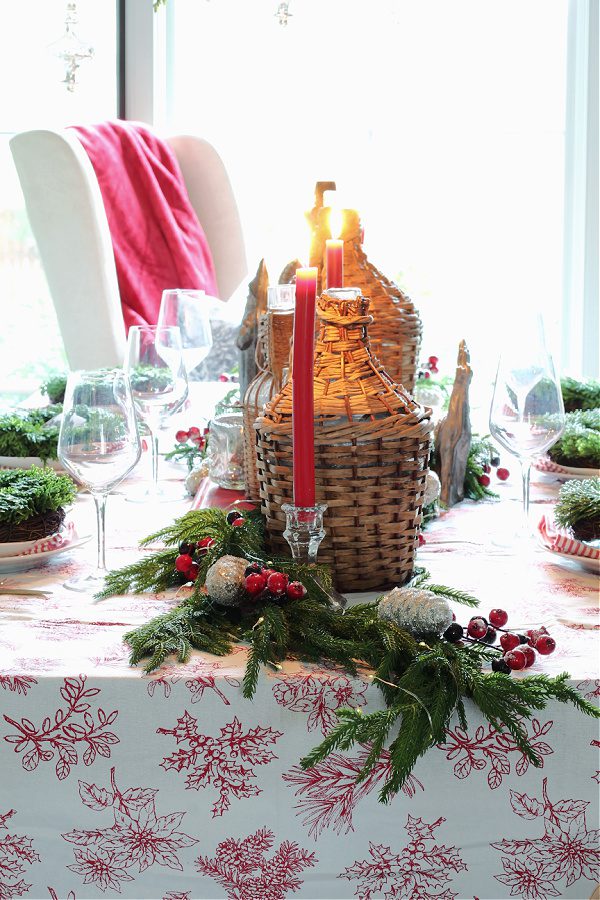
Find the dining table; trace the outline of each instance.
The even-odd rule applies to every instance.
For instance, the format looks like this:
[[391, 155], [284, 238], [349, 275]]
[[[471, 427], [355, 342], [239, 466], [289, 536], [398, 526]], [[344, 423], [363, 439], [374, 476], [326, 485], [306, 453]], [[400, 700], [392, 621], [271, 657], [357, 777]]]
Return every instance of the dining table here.
[[[329, 731], [344, 706], [369, 712], [383, 708], [382, 696], [368, 669], [353, 677], [338, 666], [294, 661], [261, 672], [255, 698], [243, 699], [241, 685], [248, 650], [241, 644], [223, 658], [195, 651], [184, 665], [171, 658], [153, 673], [131, 664], [123, 635], [178, 603], [175, 590], [102, 598], [65, 589], [64, 581], [91, 570], [95, 560], [95, 523], [93, 498], [81, 491], [69, 513], [78, 546], [39, 560], [26, 571], [0, 573], [0, 898], [122, 898], [276, 900], [290, 897], [437, 900], [499, 898], [591, 898], [598, 886], [598, 788], [600, 776], [598, 721], [560, 703], [550, 703], [524, 724], [541, 765], [533, 767], [507, 732], [494, 730], [467, 700], [468, 729], [452, 720], [443, 743], [427, 751], [401, 789], [386, 805], [378, 797], [391, 765], [386, 751], [365, 781], [355, 781], [370, 748], [362, 745], [335, 753], [306, 771], [299, 762]], [[531, 673], [570, 673], [570, 682], [592, 703], [600, 700], [598, 576], [547, 551], [535, 537], [518, 534], [521, 512], [516, 477], [497, 485], [498, 500], [458, 503], [428, 525], [416, 560], [436, 581], [477, 595], [482, 615], [497, 607], [507, 610], [510, 627], [519, 630], [545, 625], [557, 644], [554, 654], [537, 658]], [[193, 501], [184, 491], [185, 465], [161, 462], [162, 477], [182, 486], [180, 500], [134, 503], [127, 498], [135, 477], [117, 487], [107, 504], [107, 563], [112, 570], [132, 562], [152, 548], [139, 549], [139, 540], [186, 512]], [[532, 526], [552, 506], [560, 485], [551, 476], [534, 476], [530, 513]], [[459, 603], [451, 603], [458, 622], [466, 623], [472, 613]], [[378, 597], [368, 592], [349, 596], [349, 603]]]

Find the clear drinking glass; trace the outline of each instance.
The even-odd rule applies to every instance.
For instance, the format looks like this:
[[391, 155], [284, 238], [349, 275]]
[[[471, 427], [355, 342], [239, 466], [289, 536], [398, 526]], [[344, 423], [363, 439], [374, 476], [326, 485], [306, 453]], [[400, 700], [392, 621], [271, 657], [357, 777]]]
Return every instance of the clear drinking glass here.
[[159, 313], [158, 322], [158, 327], [173, 326], [179, 327], [181, 335], [183, 361], [188, 377], [195, 368], [206, 358], [212, 346], [212, 335], [209, 304], [204, 290], [172, 289], [163, 291]]
[[126, 367], [130, 378], [133, 401], [137, 415], [146, 425], [150, 433], [152, 461], [152, 483], [144, 493], [128, 495], [127, 499], [135, 501], [180, 499], [182, 495], [172, 496], [158, 485], [158, 434], [162, 418], [172, 414], [182, 407], [188, 395], [188, 384], [186, 370], [183, 363], [180, 328], [173, 326], [131, 326], [128, 336]]
[[107, 497], [114, 487], [130, 473], [140, 459], [141, 447], [128, 377], [122, 369], [105, 370], [72, 372], [68, 377], [58, 443], [58, 459], [75, 480], [90, 491], [96, 506], [98, 533], [97, 569], [90, 575], [71, 579], [64, 584], [67, 588], [95, 593], [101, 590], [107, 570], [105, 562], [105, 510]]
[[490, 412], [490, 431], [495, 440], [518, 459], [521, 465], [523, 506], [526, 528], [528, 519], [530, 470], [532, 458], [544, 453], [558, 440], [564, 430], [565, 416], [560, 381], [545, 342], [543, 322], [541, 316], [534, 316], [528, 324], [524, 325], [504, 349], [499, 361]]
[[244, 456], [243, 415], [240, 408], [230, 407], [222, 407], [211, 420], [208, 453], [209, 472], [211, 479], [221, 487], [241, 491], [244, 487]]

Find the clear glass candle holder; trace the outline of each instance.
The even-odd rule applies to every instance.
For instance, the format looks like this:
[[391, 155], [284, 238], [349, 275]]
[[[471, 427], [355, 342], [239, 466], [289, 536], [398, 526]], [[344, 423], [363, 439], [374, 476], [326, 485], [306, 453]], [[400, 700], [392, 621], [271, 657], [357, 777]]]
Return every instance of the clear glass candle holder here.
[[291, 283], [289, 284], [280, 284], [268, 287], [268, 310], [281, 312], [294, 310], [295, 306], [296, 285]]
[[219, 412], [211, 421], [208, 448], [209, 477], [221, 487], [234, 490], [243, 490], [245, 485], [244, 480], [244, 460], [243, 415], [241, 409], [230, 408]]
[[[309, 507], [301, 507], [290, 504], [283, 504], [282, 509], [286, 516], [286, 528], [283, 534], [289, 546], [294, 560], [312, 565], [316, 565], [319, 546], [325, 536], [325, 530], [323, 524], [323, 517], [327, 507], [324, 503]], [[322, 584], [315, 574], [314, 579], [327, 594], [331, 605], [339, 612], [343, 611], [347, 602], [346, 598], [333, 587], [329, 588]]]

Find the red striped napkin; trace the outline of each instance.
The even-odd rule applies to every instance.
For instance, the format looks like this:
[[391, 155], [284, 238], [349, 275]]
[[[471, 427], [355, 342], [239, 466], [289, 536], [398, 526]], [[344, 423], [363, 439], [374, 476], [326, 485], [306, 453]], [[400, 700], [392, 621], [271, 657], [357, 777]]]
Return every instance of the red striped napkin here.
[[27, 556], [46, 552], [63, 547], [70, 543], [74, 536], [74, 523], [70, 520], [60, 531], [54, 534], [38, 540], [37, 542], [22, 552], [17, 556]]
[[538, 526], [538, 530], [541, 536], [543, 544], [549, 549], [558, 552], [579, 557], [583, 557], [591, 559], [600, 560], [600, 548], [591, 546], [576, 539], [569, 536], [566, 532], [560, 531], [556, 528], [552, 519], [545, 515], [541, 519]]

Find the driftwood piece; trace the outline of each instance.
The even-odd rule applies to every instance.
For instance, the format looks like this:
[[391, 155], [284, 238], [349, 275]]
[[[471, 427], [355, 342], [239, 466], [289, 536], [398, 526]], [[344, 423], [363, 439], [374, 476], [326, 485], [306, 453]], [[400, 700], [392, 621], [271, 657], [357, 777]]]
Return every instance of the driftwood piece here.
[[295, 283], [296, 279], [296, 271], [298, 268], [302, 268], [303, 264], [298, 258], [289, 262], [283, 269], [279, 277], [278, 284], [282, 285]]
[[448, 508], [464, 499], [464, 483], [467, 461], [471, 443], [471, 430], [469, 400], [469, 387], [472, 376], [469, 353], [466, 343], [463, 339], [459, 346], [456, 373], [447, 415], [441, 420], [436, 429], [435, 436], [436, 450], [439, 462], [439, 471], [441, 482], [441, 502]]
[[254, 278], [249, 284], [249, 290], [244, 315], [240, 327], [236, 343], [239, 350], [239, 372], [240, 396], [243, 398], [250, 383], [258, 373], [258, 368], [256, 360], [256, 347], [258, 339], [258, 327], [260, 319], [267, 312], [267, 303], [269, 279], [265, 260], [262, 258]]

